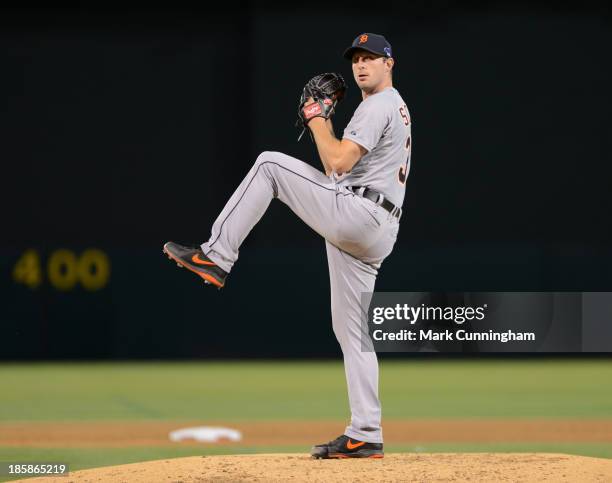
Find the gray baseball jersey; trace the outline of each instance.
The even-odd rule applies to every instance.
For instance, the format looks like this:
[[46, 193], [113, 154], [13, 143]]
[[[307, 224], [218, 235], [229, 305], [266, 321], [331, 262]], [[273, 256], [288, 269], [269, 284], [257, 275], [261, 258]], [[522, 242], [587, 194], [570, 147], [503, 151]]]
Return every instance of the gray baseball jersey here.
[[394, 247], [399, 229], [399, 218], [369, 200], [354, 193], [347, 186], [367, 186], [382, 193], [399, 207], [404, 199], [404, 187], [410, 164], [410, 120], [406, 106], [395, 89], [389, 88], [364, 100], [359, 106], [345, 132], [344, 138], [353, 140], [367, 149], [368, 153], [346, 175], [328, 177], [308, 164], [282, 153], [268, 151], [261, 153], [214, 223], [210, 239], [200, 246], [204, 254], [228, 273], [237, 260], [242, 242], [267, 210], [271, 201], [276, 198], [284, 203], [309, 226], [325, 239], [330, 277], [332, 326], [343, 353], [351, 414], [351, 421], [344, 431], [346, 435], [359, 441], [382, 443], [381, 408], [378, 396], [378, 368], [376, 352], [362, 351], [362, 338], [370, 336], [363, 330], [361, 316], [368, 311], [362, 304], [361, 294], [374, 291], [378, 269]]
[[336, 181], [343, 186], [366, 186], [381, 193], [397, 206], [401, 206], [404, 198], [406, 180], [410, 169], [411, 137], [411, 125], [409, 112], [403, 99], [395, 88], [390, 87], [378, 93], [370, 96], [361, 102], [344, 131], [343, 138], [350, 140], [362, 146], [368, 151], [355, 165], [351, 171], [341, 176], [335, 175]]

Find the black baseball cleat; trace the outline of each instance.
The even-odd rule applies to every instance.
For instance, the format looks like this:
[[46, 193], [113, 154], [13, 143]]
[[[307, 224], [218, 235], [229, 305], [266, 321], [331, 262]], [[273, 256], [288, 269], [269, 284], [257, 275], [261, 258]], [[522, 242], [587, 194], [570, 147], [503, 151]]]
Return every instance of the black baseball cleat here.
[[173, 242], [168, 242], [163, 246], [163, 251], [170, 259], [175, 261], [179, 266], [184, 267], [200, 276], [206, 283], [214, 285], [220, 289], [224, 286], [226, 278], [228, 274], [205, 255], [202, 251], [200, 247], [186, 247]]
[[374, 443], [364, 442], [352, 439], [345, 435], [342, 435], [334, 440], [324, 444], [314, 446], [311, 450], [311, 456], [316, 459], [330, 459], [353, 458], [384, 458], [383, 443]]

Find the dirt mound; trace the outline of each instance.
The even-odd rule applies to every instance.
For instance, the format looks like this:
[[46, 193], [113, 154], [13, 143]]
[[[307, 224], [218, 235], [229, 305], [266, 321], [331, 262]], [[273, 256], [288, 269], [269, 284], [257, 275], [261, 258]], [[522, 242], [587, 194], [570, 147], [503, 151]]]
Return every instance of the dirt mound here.
[[[387, 454], [384, 459], [346, 460], [313, 460], [302, 454], [277, 454], [192, 457], [162, 460], [78, 471], [65, 478], [61, 478], [62, 483], [75, 482], [208, 482], [273, 481], [316, 482], [345, 481], [361, 482], [420, 481], [467, 481], [474, 482], [511, 481], [515, 482], [568, 481], [595, 482], [612, 481], [612, 460], [557, 454], [513, 454], [474, 453], [470, 454]], [[57, 477], [28, 479], [28, 482], [58, 483]]]

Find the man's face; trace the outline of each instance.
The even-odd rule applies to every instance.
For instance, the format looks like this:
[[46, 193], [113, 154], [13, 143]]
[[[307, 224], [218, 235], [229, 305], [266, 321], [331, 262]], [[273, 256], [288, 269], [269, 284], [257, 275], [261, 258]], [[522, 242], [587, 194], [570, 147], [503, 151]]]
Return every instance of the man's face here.
[[384, 57], [362, 50], [358, 50], [353, 53], [352, 60], [352, 67], [354, 78], [359, 88], [367, 92], [374, 90], [384, 81], [386, 80], [393, 64], [393, 61]]

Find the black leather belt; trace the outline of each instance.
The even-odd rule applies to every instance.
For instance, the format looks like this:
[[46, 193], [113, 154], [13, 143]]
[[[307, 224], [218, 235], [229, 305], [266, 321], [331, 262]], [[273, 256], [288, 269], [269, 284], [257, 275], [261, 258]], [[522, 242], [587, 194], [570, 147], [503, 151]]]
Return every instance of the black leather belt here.
[[361, 196], [370, 200], [383, 208], [396, 218], [400, 218], [402, 213], [402, 208], [398, 207], [386, 199], [384, 195], [376, 191], [366, 187], [354, 186], [350, 186], [346, 188], [357, 195]]

